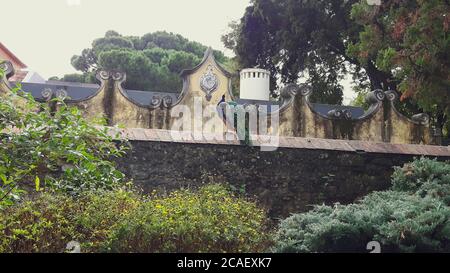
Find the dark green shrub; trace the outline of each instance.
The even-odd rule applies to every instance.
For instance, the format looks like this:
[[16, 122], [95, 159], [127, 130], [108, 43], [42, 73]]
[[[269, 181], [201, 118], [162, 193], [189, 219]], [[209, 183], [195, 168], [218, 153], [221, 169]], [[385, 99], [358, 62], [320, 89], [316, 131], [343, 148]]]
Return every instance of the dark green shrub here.
[[382, 246], [382, 251], [389, 252], [431, 252], [450, 251], [450, 208], [437, 199], [429, 198], [422, 198], [404, 193], [392, 191], [387, 191], [370, 194], [358, 204], [345, 205], [338, 205], [334, 207], [320, 206], [307, 213], [293, 215], [281, 222], [280, 227], [275, 239], [276, 243], [275, 252], [364, 252], [369, 241], [378, 241]]
[[392, 177], [393, 186], [392, 189], [398, 191], [403, 191], [417, 194], [422, 197], [429, 196], [441, 199], [448, 205], [450, 205], [450, 164], [447, 162], [439, 162], [439, 161], [426, 158], [422, 158], [406, 164], [402, 167], [397, 167]]
[[366, 247], [369, 241], [379, 241], [384, 252], [450, 252], [450, 209], [449, 204], [450, 164], [427, 159], [419, 159], [401, 168], [397, 168], [392, 178], [394, 190], [372, 193], [356, 204], [328, 206], [319, 206], [308, 212], [294, 215], [282, 221], [275, 237], [276, 244], [274, 251], [280, 252], [367, 252]]
[[230, 192], [222, 186], [216, 185], [202, 187], [198, 192], [186, 190], [175, 191], [166, 197], [154, 197], [129, 215], [114, 229], [106, 250], [114, 252], [256, 252], [264, 251], [268, 245], [268, 239], [265, 226], [266, 217], [264, 211], [260, 209], [253, 203], [232, 196]]

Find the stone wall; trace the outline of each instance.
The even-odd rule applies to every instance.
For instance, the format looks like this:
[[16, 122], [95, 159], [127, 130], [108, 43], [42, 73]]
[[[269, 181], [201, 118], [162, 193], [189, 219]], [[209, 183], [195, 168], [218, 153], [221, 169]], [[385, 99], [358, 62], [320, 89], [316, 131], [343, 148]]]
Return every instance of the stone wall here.
[[[248, 197], [255, 197], [261, 205], [267, 209], [272, 218], [285, 217], [291, 213], [302, 212], [310, 209], [312, 204], [332, 204], [336, 202], [345, 203], [352, 202], [372, 191], [385, 190], [390, 186], [390, 177], [393, 171], [393, 166], [399, 166], [411, 160], [420, 153], [427, 153], [432, 149], [441, 149], [442, 159], [450, 159], [450, 148], [419, 145], [409, 145], [375, 146], [390, 144], [374, 143], [349, 143], [353, 146], [364, 145], [368, 150], [381, 152], [364, 152], [362, 148], [346, 149], [347, 143], [330, 140], [333, 142], [322, 143], [327, 140], [312, 140], [297, 138], [298, 142], [289, 147], [283, 146], [272, 152], [262, 152], [259, 147], [252, 147], [235, 144], [186, 143], [140, 140], [131, 140], [132, 148], [127, 156], [118, 161], [120, 167], [134, 182], [146, 192], [156, 189], [170, 190], [185, 187], [197, 187], [203, 184], [217, 182], [230, 184], [238, 191], [244, 191]], [[313, 147], [321, 144], [325, 149]], [[292, 143], [292, 139], [285, 143]], [[398, 152], [404, 150], [403, 154]]]

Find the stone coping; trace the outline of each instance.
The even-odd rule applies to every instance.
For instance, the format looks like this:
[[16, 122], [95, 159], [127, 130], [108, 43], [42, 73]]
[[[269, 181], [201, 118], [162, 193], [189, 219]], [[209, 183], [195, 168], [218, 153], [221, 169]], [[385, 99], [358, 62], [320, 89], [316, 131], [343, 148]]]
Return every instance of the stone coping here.
[[[343, 151], [361, 153], [377, 153], [394, 154], [421, 155], [443, 157], [450, 157], [450, 146], [440, 146], [407, 144], [398, 144], [375, 142], [352, 140], [344, 140], [309, 138], [291, 137], [279, 137], [279, 143], [278, 147], [287, 148]], [[109, 134], [115, 138], [120, 139], [126, 139], [136, 141], [175, 142], [176, 143], [205, 144], [226, 145], [241, 145], [235, 132], [227, 132], [225, 137], [221, 134], [208, 134], [194, 137], [194, 132], [181, 132], [165, 130], [152, 129], [132, 128], [122, 129], [110, 127]], [[252, 146], [265, 146], [264, 136], [253, 136]]]

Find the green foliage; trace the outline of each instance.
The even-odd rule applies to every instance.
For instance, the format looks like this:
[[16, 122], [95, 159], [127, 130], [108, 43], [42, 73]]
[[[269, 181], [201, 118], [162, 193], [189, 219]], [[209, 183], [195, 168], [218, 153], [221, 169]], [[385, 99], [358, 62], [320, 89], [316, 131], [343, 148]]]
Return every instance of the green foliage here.
[[253, 0], [241, 20], [230, 24], [230, 32], [221, 38], [227, 48], [234, 50], [241, 68], [257, 65], [270, 70], [272, 75], [272, 89], [276, 89], [276, 82], [284, 84], [298, 81], [303, 77], [313, 88], [313, 100], [339, 105], [342, 101], [342, 87], [339, 83], [345, 74], [351, 73], [358, 88], [367, 91], [378, 89], [389, 89], [402, 92], [402, 104], [398, 107], [401, 112], [408, 115], [420, 111], [429, 113], [436, 128], [444, 128], [444, 134], [450, 132], [450, 91], [449, 65], [450, 39], [450, 6], [447, 0], [381, 1], [382, 5], [368, 5], [367, 0], [318, 0], [314, 1], [296, 0], [270, 1], [266, 0]]
[[139, 205], [141, 200], [135, 193], [118, 190], [105, 192], [87, 193], [77, 198], [62, 194], [46, 193], [36, 196], [33, 200], [29, 200], [8, 208], [0, 210], [0, 252], [24, 253], [35, 252], [63, 252], [68, 242], [73, 241], [80, 242], [83, 252], [99, 251], [100, 245], [104, 242], [115, 225], [121, 218]]
[[115, 252], [227, 252], [255, 252], [264, 251], [268, 242], [268, 237], [265, 233], [265, 213], [253, 203], [232, 196], [228, 190], [219, 185], [210, 185], [202, 188], [196, 193], [188, 190], [175, 191], [166, 197], [154, 197], [132, 213], [121, 222], [114, 231], [109, 242], [109, 250]]
[[369, 109], [370, 105], [371, 104], [367, 102], [366, 98], [368, 94], [368, 91], [362, 90], [364, 89], [354, 88], [354, 92], [355, 91], [357, 95], [350, 103], [350, 105], [364, 108], [365, 110]]
[[[146, 86], [164, 86], [164, 89], [168, 90], [177, 91], [177, 87], [180, 81], [169, 81], [167, 77], [169, 75], [166, 66], [165, 70], [157, 64], [152, 62], [141, 52], [133, 52], [125, 50], [112, 50], [99, 53], [98, 62], [104, 69], [111, 70], [115, 69], [127, 72], [127, 88], [132, 89], [141, 90]], [[154, 89], [151, 91], [164, 91], [162, 90]]]
[[69, 82], [88, 83], [96, 83], [96, 80], [95, 73], [91, 72], [87, 73], [81, 74], [76, 73], [72, 74], [67, 74], [65, 75], [61, 78], [55, 76], [48, 79], [51, 81], [62, 81]]
[[421, 158], [403, 166], [402, 168], [397, 167], [392, 177], [393, 186], [393, 190], [414, 193], [421, 197], [429, 196], [434, 198], [441, 199], [448, 207], [450, 204], [450, 164], [425, 158]]
[[[349, 64], [356, 65], [355, 70], [360, 71], [359, 63], [346, 55], [345, 48], [347, 43], [356, 39], [359, 26], [351, 24], [349, 16], [352, 4], [357, 1], [327, 0], [306, 1], [298, 0], [270, 1], [261, 0], [256, 0], [251, 2], [240, 22], [234, 22], [230, 24], [231, 31], [222, 37], [225, 46], [234, 51], [241, 68], [257, 66], [270, 70], [272, 78], [271, 90], [277, 90], [277, 83], [294, 83], [304, 79], [313, 87], [314, 94], [312, 99], [318, 102], [334, 104], [341, 104], [343, 97], [343, 88], [339, 83], [347, 72]], [[273, 92], [273, 96], [279, 95]]]
[[82, 252], [219, 252], [243, 252], [264, 251], [268, 245], [269, 239], [265, 232], [265, 214], [255, 204], [233, 196], [223, 186], [212, 185], [201, 188], [197, 192], [185, 190], [176, 191], [165, 197], [155, 195], [145, 198], [133, 192], [121, 190], [89, 193], [79, 197], [72, 197], [67, 195], [43, 193], [32, 200], [24, 202], [0, 211], [0, 252], [62, 252], [69, 241], [76, 241], [80, 243]]
[[450, 209], [448, 201], [450, 183], [449, 174], [450, 164], [426, 159], [421, 159], [406, 165], [402, 168], [397, 168], [393, 177], [393, 188], [389, 191], [372, 193], [356, 204], [328, 206], [318, 206], [306, 213], [296, 214], [282, 221], [275, 239], [276, 243], [274, 250], [278, 252], [366, 252], [366, 246], [369, 241], [380, 241], [382, 252], [450, 252]]
[[[114, 69], [123, 71], [127, 73], [127, 80], [124, 87], [131, 89], [171, 92], [179, 92], [182, 87], [182, 81], [178, 75], [182, 70], [194, 67], [200, 62], [207, 48], [203, 45], [199, 43], [190, 41], [180, 35], [164, 32], [157, 32], [145, 34], [141, 37], [131, 36], [123, 36], [114, 31], [108, 31], [103, 38], [96, 39], [92, 44], [92, 48], [84, 49], [80, 55], [73, 56], [71, 62], [74, 67], [78, 70], [84, 72], [84, 75], [91, 74], [98, 69]], [[229, 60], [220, 51], [214, 51], [215, 56], [219, 62], [226, 62]], [[81, 78], [63, 77], [69, 81], [73, 80], [78, 81], [83, 79]], [[84, 82], [90, 82], [91, 78], [84, 76]]]
[[3, 94], [0, 98], [0, 158], [0, 206], [10, 205], [17, 200], [24, 191], [30, 189], [37, 190], [56, 189], [75, 194], [86, 190], [101, 189], [112, 189], [124, 182], [124, 175], [116, 169], [114, 163], [109, 160], [115, 157], [119, 157], [123, 155], [126, 146], [114, 143], [106, 128], [101, 130], [93, 124], [86, 122], [78, 108], [66, 106], [62, 101], [55, 99], [49, 104], [41, 104], [35, 101], [31, 95], [21, 91], [19, 86], [9, 94]]
[[438, 128], [444, 127], [450, 114], [450, 97], [449, 92], [450, 88], [449, 67], [450, 38], [449, 34], [450, 24], [450, 6], [447, 0], [415, 0], [411, 1], [382, 1], [382, 6], [369, 6], [365, 0], [354, 5], [351, 14], [356, 23], [364, 27], [359, 39], [348, 47], [348, 53], [363, 62], [370, 60], [375, 60], [374, 65], [379, 69], [394, 76], [392, 80], [396, 85], [397, 90], [403, 93], [402, 100], [410, 98], [421, 108], [428, 112], [432, 113], [433, 121]]
[[275, 252], [366, 252], [366, 246], [369, 241], [380, 241], [382, 252], [441, 252], [450, 250], [450, 224], [448, 220], [450, 216], [450, 208], [437, 199], [429, 198], [423, 198], [405, 193], [392, 191], [371, 193], [359, 203], [346, 206], [338, 205], [333, 207], [325, 206], [320, 206], [307, 213], [294, 215], [281, 222], [280, 227], [275, 239], [276, 243]]

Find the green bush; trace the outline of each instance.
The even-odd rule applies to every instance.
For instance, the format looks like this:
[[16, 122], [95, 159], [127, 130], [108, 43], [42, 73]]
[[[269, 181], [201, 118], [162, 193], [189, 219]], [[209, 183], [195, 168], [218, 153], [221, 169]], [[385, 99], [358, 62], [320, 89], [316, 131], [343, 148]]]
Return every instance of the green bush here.
[[422, 198], [404, 193], [391, 191], [373, 193], [369, 195], [359, 203], [346, 206], [338, 205], [334, 207], [326, 206], [320, 206], [307, 213], [293, 215], [281, 222], [280, 227], [275, 239], [276, 243], [275, 252], [364, 252], [369, 241], [378, 241], [382, 246], [382, 251], [389, 252], [431, 252], [450, 251], [450, 224], [448, 220], [450, 216], [450, 209], [439, 200], [431, 198]]
[[421, 158], [405, 165], [401, 168], [397, 167], [392, 177], [393, 186], [392, 189], [398, 191], [403, 191], [417, 194], [422, 197], [429, 196], [443, 200], [448, 205], [450, 205], [450, 163], [442, 162], [425, 158]]
[[71, 240], [71, 237], [74, 232], [74, 228], [67, 217], [74, 214], [77, 209], [77, 205], [66, 196], [44, 194], [33, 202], [30, 201], [7, 208], [1, 211], [0, 216], [0, 252], [60, 252], [65, 249], [65, 244]]
[[425, 159], [421, 159], [406, 165], [402, 168], [397, 168], [393, 177], [393, 190], [372, 193], [356, 204], [328, 206], [318, 206], [306, 213], [296, 214], [282, 221], [276, 234], [274, 251], [279, 252], [367, 252], [366, 246], [369, 241], [379, 241], [384, 252], [450, 252], [450, 209], [448, 205], [449, 169], [448, 163]]
[[77, 198], [65, 194], [43, 193], [30, 200], [6, 208], [0, 211], [0, 252], [26, 253], [33, 252], [64, 252], [67, 242], [74, 241], [80, 242], [82, 250], [88, 252], [98, 250], [100, 245], [105, 241], [114, 226], [121, 218], [139, 205], [141, 200], [138, 196], [130, 192], [119, 190], [106, 192], [86, 193], [83, 197]]
[[[20, 86], [8, 93], [0, 93], [0, 207], [11, 205], [23, 195], [24, 191], [50, 189], [56, 189], [75, 194], [95, 189], [112, 189], [124, 183], [124, 174], [117, 170], [111, 158], [123, 156], [126, 146], [114, 143], [106, 128], [100, 129], [93, 124], [84, 119], [79, 108], [66, 106], [62, 100], [56, 98], [47, 104], [37, 103], [31, 95], [21, 91]], [[100, 119], [100, 125], [105, 124]]]
[[196, 192], [187, 190], [176, 191], [165, 197], [160, 197], [155, 194], [145, 198], [133, 192], [121, 190], [87, 193], [77, 197], [61, 194], [42, 193], [31, 200], [0, 210], [0, 252], [62, 252], [70, 241], [80, 242], [82, 252], [252, 252], [266, 250], [270, 242], [265, 227], [265, 213], [253, 203], [233, 196], [223, 186], [211, 185], [200, 189]]
[[268, 246], [269, 238], [266, 234], [265, 224], [266, 218], [265, 213], [253, 203], [235, 197], [221, 185], [210, 185], [202, 188], [197, 192], [186, 190], [175, 191], [166, 197], [159, 197], [155, 196], [148, 202], [127, 216], [114, 230], [108, 244], [108, 251], [117, 252], [247, 252], [257, 252], [264, 251]]

